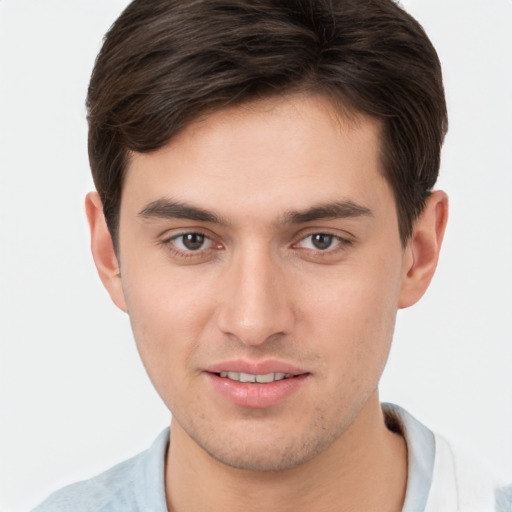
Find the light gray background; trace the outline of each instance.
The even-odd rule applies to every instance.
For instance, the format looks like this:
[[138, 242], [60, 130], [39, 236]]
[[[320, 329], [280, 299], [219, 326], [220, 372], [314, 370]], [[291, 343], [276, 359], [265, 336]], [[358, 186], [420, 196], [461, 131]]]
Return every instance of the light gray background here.
[[[169, 420], [169, 414], [155, 393], [139, 362], [127, 318], [112, 305], [97, 276], [89, 252], [83, 198], [92, 185], [88, 170], [84, 100], [89, 75], [104, 32], [126, 4], [126, 0], [0, 0], [0, 511], [20, 512], [33, 506], [58, 486], [91, 476], [146, 447]], [[400, 403], [436, 431], [471, 450], [491, 466], [512, 476], [512, 159], [512, 0], [403, 0], [403, 4], [423, 24], [437, 48], [443, 65], [450, 113], [450, 131], [444, 149], [440, 186], [451, 196], [451, 217], [438, 272], [429, 292], [417, 306], [400, 313], [391, 357], [382, 382], [382, 399]]]

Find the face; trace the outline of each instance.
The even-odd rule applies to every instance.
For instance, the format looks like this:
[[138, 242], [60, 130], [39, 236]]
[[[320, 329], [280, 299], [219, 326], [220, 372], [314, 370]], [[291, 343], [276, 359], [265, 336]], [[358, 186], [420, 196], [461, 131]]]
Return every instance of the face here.
[[215, 459], [236, 468], [276, 470], [297, 466], [329, 448], [355, 423], [376, 394], [376, 389], [390, 346], [403, 276], [403, 255], [392, 191], [382, 175], [379, 158], [379, 124], [365, 116], [347, 121], [322, 97], [292, 96], [282, 99], [260, 101], [214, 113], [192, 125], [166, 147], [150, 154], [132, 154], [123, 190], [120, 216], [119, 249], [123, 302], [129, 314], [140, 355], [154, 385], [173, 414], [173, 426]]

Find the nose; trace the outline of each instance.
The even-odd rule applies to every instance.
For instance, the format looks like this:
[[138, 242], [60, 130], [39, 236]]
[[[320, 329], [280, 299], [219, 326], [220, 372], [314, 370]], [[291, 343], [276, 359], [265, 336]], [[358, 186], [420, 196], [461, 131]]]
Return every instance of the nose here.
[[218, 313], [218, 327], [223, 333], [234, 337], [247, 346], [258, 346], [278, 335], [288, 334], [292, 331], [295, 319], [292, 305], [292, 301], [286, 281], [283, 267], [269, 251], [253, 251], [233, 257], [227, 269], [223, 288]]

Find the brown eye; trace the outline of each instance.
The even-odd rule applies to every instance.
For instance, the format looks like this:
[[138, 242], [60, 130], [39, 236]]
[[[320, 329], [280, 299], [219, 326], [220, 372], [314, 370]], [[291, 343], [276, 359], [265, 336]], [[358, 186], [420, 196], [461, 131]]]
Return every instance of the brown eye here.
[[322, 232], [316, 232], [308, 235], [301, 239], [295, 246], [296, 248], [303, 249], [310, 251], [314, 251], [318, 253], [323, 253], [330, 254], [351, 244], [349, 240], [345, 239], [333, 234]]
[[183, 236], [183, 244], [187, 249], [192, 250], [199, 250], [204, 243], [204, 239], [205, 239], [204, 235], [196, 233], [190, 233]]
[[169, 242], [173, 245], [179, 250], [186, 252], [193, 252], [208, 249], [212, 246], [212, 242], [205, 234], [191, 232], [178, 235], [172, 238]]
[[319, 233], [311, 235], [311, 245], [315, 248], [319, 250], [325, 250], [331, 247], [333, 240], [334, 236], [332, 235], [322, 233]]

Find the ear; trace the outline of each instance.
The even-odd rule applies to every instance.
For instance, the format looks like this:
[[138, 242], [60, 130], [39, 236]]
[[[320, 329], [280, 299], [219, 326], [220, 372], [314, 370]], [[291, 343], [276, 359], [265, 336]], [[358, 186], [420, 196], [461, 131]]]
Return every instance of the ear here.
[[414, 224], [413, 232], [408, 242], [404, 253], [403, 274], [398, 306], [403, 309], [416, 303], [423, 295], [427, 289], [435, 272], [443, 239], [448, 217], [448, 197], [443, 191], [434, 191], [427, 200], [424, 210]]
[[127, 311], [121, 279], [120, 267], [111, 236], [107, 226], [103, 211], [103, 206], [100, 198], [97, 192], [91, 192], [86, 195], [85, 205], [91, 236], [91, 249], [93, 257], [100, 279], [110, 295], [114, 303], [123, 311]]

